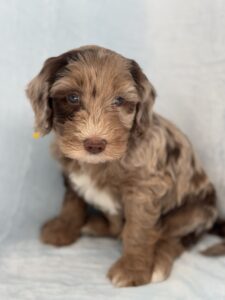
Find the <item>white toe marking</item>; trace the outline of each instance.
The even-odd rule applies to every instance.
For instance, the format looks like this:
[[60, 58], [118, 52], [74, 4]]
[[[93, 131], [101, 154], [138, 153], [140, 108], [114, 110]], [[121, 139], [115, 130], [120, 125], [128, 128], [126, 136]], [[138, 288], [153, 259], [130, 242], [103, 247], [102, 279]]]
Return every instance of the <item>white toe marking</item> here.
[[112, 284], [116, 287], [125, 287], [126, 285], [126, 281], [122, 279], [121, 278], [120, 274], [116, 275], [112, 278]]
[[112, 280], [113, 285], [118, 286], [119, 282], [119, 275], [115, 276], [114, 276]]
[[119, 281], [116, 285], [116, 287], [125, 287], [126, 285], [127, 284], [123, 281]]
[[151, 280], [152, 284], [153, 283], [161, 282], [165, 280], [167, 276], [166, 276], [165, 272], [164, 272], [160, 269], [155, 269], [153, 272]]

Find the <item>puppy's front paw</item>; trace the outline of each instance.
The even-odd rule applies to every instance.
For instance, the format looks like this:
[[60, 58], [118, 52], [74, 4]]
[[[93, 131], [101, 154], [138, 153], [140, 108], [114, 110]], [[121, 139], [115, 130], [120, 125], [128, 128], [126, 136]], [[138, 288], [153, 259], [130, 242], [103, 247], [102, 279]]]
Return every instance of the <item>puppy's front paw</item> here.
[[122, 287], [137, 286], [146, 284], [150, 282], [151, 276], [151, 268], [147, 266], [140, 266], [137, 261], [137, 263], [133, 263], [132, 258], [122, 257], [111, 267], [108, 273], [108, 277], [112, 282], [114, 286], [118, 287]]
[[43, 242], [47, 244], [51, 244], [57, 246], [63, 246], [71, 244], [79, 237], [80, 233], [80, 231], [73, 226], [73, 223], [60, 217], [57, 217], [53, 219], [44, 224], [41, 230], [41, 239]]

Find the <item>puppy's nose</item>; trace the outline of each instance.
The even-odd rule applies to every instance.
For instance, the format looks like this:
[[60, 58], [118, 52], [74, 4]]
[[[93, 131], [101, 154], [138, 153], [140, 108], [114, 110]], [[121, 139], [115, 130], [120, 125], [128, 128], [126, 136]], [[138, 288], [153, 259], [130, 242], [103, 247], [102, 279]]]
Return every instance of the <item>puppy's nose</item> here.
[[84, 141], [84, 147], [89, 153], [93, 154], [97, 154], [103, 152], [105, 148], [107, 143], [106, 140], [97, 138], [89, 138], [85, 140]]

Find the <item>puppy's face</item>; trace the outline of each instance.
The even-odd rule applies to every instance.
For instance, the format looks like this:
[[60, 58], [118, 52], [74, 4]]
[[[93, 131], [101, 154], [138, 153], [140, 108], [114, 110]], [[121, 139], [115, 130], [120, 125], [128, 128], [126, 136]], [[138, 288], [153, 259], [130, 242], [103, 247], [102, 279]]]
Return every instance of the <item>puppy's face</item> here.
[[[121, 56], [111, 51], [98, 47], [84, 47], [79, 49], [66, 53], [58, 57], [47, 60], [39, 75], [29, 84], [27, 92], [36, 113], [36, 125], [38, 130], [44, 132], [49, 131], [51, 127], [55, 130], [57, 141], [61, 151], [66, 157], [90, 163], [99, 163], [107, 161], [119, 159], [126, 153], [131, 133], [144, 117], [146, 120], [146, 111], [141, 111], [141, 106], [144, 102], [150, 104], [153, 97], [153, 90], [148, 81], [136, 63]], [[147, 92], [149, 100], [143, 99]], [[150, 108], [145, 105], [147, 110], [147, 115]], [[143, 115], [138, 117], [138, 113]]]
[[132, 127], [134, 119], [136, 105], [140, 99], [136, 89], [126, 61], [115, 55], [101, 56], [97, 56], [96, 52], [88, 51], [76, 61], [72, 61], [67, 65], [66, 70], [62, 71], [59, 79], [55, 81], [50, 90], [50, 96], [52, 100], [53, 114], [53, 126], [57, 134], [58, 139], [58, 143], [62, 152], [68, 157], [92, 163], [96, 163], [120, 158], [126, 150], [130, 131]]

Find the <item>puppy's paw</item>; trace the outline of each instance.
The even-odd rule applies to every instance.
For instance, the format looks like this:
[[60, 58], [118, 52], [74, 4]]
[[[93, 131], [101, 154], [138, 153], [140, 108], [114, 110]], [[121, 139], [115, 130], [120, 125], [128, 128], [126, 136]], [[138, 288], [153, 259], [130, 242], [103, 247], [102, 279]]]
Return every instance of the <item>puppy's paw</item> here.
[[53, 219], [44, 224], [41, 230], [41, 239], [44, 243], [49, 244], [56, 246], [63, 246], [72, 244], [79, 236], [80, 235], [80, 231], [74, 227], [71, 221], [66, 220], [60, 217], [57, 217]]
[[114, 227], [105, 217], [101, 216], [91, 216], [89, 218], [84, 226], [83, 228], [82, 226], [81, 232], [82, 234], [91, 236], [100, 237], [114, 237], [118, 236], [119, 232], [120, 232], [119, 221], [115, 225], [119, 224], [116, 227], [113, 223]]
[[81, 230], [81, 234], [89, 236], [94, 237], [98, 236], [98, 232], [96, 232], [94, 228], [88, 224], [84, 226], [83, 226]]
[[92, 236], [96, 236], [94, 237], [101, 236], [108, 236], [109, 234], [109, 225], [103, 217], [99, 216], [90, 216], [85, 225], [82, 227], [81, 232], [82, 234]]
[[[107, 276], [112, 282], [114, 286], [119, 287], [139, 286], [142, 285], [149, 283], [151, 278], [151, 268], [140, 266], [138, 268], [138, 263], [135, 267], [133, 262], [130, 261], [131, 258], [122, 257], [111, 267], [109, 271]], [[131, 268], [131, 263], [132, 263], [132, 267]]]

